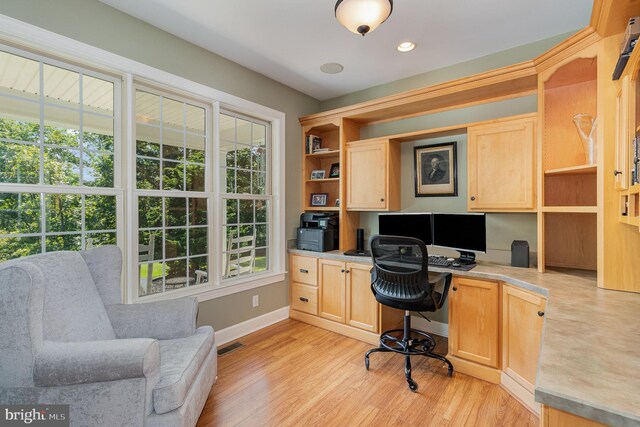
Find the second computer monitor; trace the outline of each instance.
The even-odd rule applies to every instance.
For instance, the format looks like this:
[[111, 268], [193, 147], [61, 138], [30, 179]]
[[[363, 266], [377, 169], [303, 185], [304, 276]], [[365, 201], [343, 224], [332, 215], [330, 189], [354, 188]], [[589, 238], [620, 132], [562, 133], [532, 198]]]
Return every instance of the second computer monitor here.
[[433, 214], [433, 245], [458, 250], [461, 254], [460, 260], [464, 263], [472, 263], [475, 259], [474, 252], [486, 252], [486, 227], [484, 214]]
[[432, 236], [431, 213], [398, 213], [388, 214], [382, 213], [378, 215], [379, 227], [379, 235], [391, 235], [416, 238], [421, 240], [427, 245], [432, 245]]

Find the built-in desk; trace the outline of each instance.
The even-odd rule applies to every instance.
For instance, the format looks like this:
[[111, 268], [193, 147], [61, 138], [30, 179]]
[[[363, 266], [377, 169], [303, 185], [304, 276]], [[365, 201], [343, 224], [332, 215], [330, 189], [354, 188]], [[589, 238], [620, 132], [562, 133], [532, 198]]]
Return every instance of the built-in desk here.
[[[454, 276], [498, 281], [542, 295], [547, 298], [541, 348], [538, 364], [535, 388], [535, 400], [541, 404], [613, 426], [640, 426], [640, 295], [600, 289], [596, 285], [595, 277], [577, 272], [555, 272], [539, 273], [535, 270], [484, 263], [480, 263], [471, 271], [454, 271]], [[292, 249], [288, 252], [294, 254], [370, 265], [371, 259], [363, 257], [350, 257], [338, 252], [317, 253]], [[434, 271], [448, 271], [435, 267], [429, 267]]]

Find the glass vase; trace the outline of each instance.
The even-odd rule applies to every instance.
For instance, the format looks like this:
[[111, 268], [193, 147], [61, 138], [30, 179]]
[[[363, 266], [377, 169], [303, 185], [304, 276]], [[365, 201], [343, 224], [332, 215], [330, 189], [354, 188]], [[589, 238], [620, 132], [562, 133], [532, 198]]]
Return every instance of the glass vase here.
[[585, 157], [588, 165], [594, 165], [597, 161], [596, 129], [597, 123], [597, 118], [589, 114], [576, 114], [573, 118], [574, 123], [581, 138], [583, 143], [583, 148], [585, 153]]

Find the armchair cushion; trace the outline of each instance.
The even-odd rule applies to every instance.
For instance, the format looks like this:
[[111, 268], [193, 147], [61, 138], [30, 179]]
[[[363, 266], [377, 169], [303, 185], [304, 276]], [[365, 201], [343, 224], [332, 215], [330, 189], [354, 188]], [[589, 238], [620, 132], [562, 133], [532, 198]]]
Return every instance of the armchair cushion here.
[[201, 365], [211, 351], [215, 351], [213, 330], [209, 325], [198, 328], [195, 334], [188, 337], [170, 340], [159, 341], [160, 347], [160, 379], [153, 392], [154, 409], [157, 414], [162, 414], [173, 410], [181, 406], [184, 402], [191, 385], [200, 371]]
[[119, 338], [153, 338], [162, 340], [186, 337], [194, 334], [198, 304], [196, 297], [185, 297], [177, 299], [137, 304], [115, 304], [106, 306], [106, 310], [116, 335]]
[[143, 377], [153, 377], [160, 368], [160, 352], [158, 342], [152, 339], [119, 339], [117, 340], [66, 343], [45, 341], [42, 349], [36, 357], [33, 376], [36, 386], [44, 387], [91, 383]]

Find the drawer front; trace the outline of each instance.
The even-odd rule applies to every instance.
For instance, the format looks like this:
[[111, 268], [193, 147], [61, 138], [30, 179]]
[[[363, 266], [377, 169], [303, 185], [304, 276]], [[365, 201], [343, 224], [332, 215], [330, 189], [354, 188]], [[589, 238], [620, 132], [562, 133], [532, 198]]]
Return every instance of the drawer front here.
[[298, 283], [293, 283], [291, 293], [291, 308], [300, 311], [314, 315], [318, 315], [318, 307], [317, 298], [318, 292], [317, 287], [307, 285]]
[[317, 258], [294, 255], [292, 255], [290, 265], [292, 282], [302, 283], [313, 286], [317, 286]]

